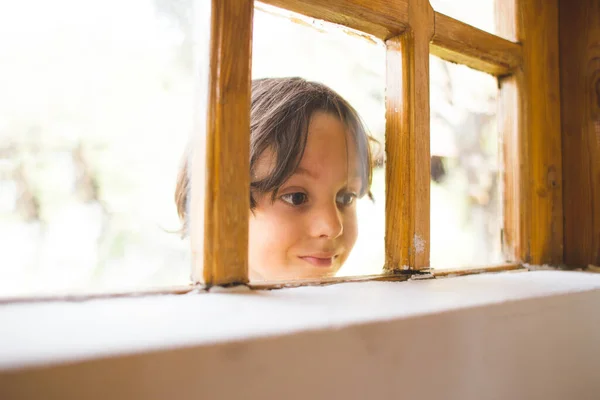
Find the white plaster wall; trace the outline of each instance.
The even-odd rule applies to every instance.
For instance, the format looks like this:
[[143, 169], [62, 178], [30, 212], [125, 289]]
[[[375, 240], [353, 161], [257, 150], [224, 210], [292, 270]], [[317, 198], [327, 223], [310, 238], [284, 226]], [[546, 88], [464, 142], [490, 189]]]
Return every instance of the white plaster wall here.
[[[588, 274], [532, 272], [446, 279], [437, 281], [387, 284], [370, 283], [366, 291], [358, 284], [296, 291], [262, 292], [276, 305], [288, 296], [298, 308], [287, 305], [298, 321], [311, 318], [302, 311], [331, 310], [331, 323], [312, 325], [310, 330], [294, 328], [279, 332], [275, 328], [262, 330], [264, 334], [222, 343], [203, 342], [199, 331], [198, 344], [176, 349], [153, 348], [127, 355], [90, 356], [58, 365], [29, 366], [25, 369], [5, 367], [5, 372], [0, 374], [0, 398], [147, 399], [186, 398], [299, 399], [314, 398], [373, 399], [600, 399], [600, 311], [600, 276]], [[375, 318], [340, 322], [344, 301], [350, 310], [361, 302], [369, 307], [379, 305]], [[420, 306], [426, 297], [437, 299], [424, 308]], [[250, 332], [265, 324], [256, 318], [256, 325], [246, 328]], [[274, 307], [272, 319], [276, 320], [282, 311]], [[0, 327], [0, 350], [6, 336]], [[344, 298], [346, 290], [359, 296]], [[79, 332], [69, 333], [75, 343]], [[303, 306], [296, 304], [301, 297], [307, 303]], [[13, 366], [20, 361], [12, 354]], [[381, 309], [389, 311], [387, 319]]]

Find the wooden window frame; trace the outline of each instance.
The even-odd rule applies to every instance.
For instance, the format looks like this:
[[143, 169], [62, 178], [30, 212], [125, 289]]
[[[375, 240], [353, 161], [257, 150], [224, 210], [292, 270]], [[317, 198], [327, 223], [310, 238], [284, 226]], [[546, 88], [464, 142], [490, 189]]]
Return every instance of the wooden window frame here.
[[[251, 52], [254, 0], [210, 0], [212, 4], [208, 103], [206, 136], [194, 141], [192, 168], [206, 173], [191, 175], [190, 241], [191, 245], [193, 290], [207, 291], [213, 286], [248, 285], [252, 288], [263, 289], [372, 280], [401, 280], [527, 269], [527, 264], [561, 265], [563, 261], [562, 163], [558, 42], [558, 0], [496, 0], [496, 24], [501, 38], [433, 10], [428, 0], [261, 0], [267, 4], [370, 34], [384, 41], [387, 49], [386, 66], [386, 195], [385, 262], [383, 274], [379, 275], [284, 282], [248, 283], [248, 232], [250, 175], [239, 171], [249, 171], [249, 140], [251, 80]], [[448, 270], [431, 270], [429, 265], [430, 193], [429, 54], [494, 75], [498, 80], [499, 93], [498, 126], [502, 143], [503, 223], [502, 247], [504, 255], [513, 261], [507, 264]], [[97, 297], [190, 292], [190, 285], [138, 292], [66, 296], [62, 298], [77, 300]], [[3, 299], [0, 303], [53, 299], [57, 296]]]
[[[562, 185], [558, 41], [558, 0], [497, 0], [496, 19], [499, 34], [510, 40], [483, 31], [433, 10], [428, 0], [262, 0], [267, 4], [370, 34], [384, 41], [387, 48], [386, 107], [386, 213], [384, 274], [376, 279], [390, 279], [395, 276], [429, 271], [430, 190], [429, 55], [433, 54], [447, 61], [463, 64], [497, 77], [499, 90], [499, 132], [502, 138], [504, 203], [503, 253], [515, 262], [502, 266], [491, 266], [472, 271], [492, 271], [519, 268], [525, 263], [561, 265], [563, 256]], [[205, 197], [192, 203], [191, 225], [201, 225], [203, 229], [192, 229], [193, 276], [196, 283], [208, 286], [242, 284], [248, 283], [248, 201], [249, 175], [236, 173], [249, 165], [248, 140], [252, 28], [254, 0], [212, 0], [212, 32], [208, 127], [205, 147], [195, 149], [199, 160], [205, 164], [206, 180], [199, 174], [192, 175], [192, 188], [204, 188]], [[375, 278], [363, 277], [292, 283], [296, 285]], [[468, 274], [468, 270], [453, 270], [453, 274]], [[273, 287], [263, 282], [252, 287]], [[450, 273], [439, 271], [433, 275], [444, 276]]]

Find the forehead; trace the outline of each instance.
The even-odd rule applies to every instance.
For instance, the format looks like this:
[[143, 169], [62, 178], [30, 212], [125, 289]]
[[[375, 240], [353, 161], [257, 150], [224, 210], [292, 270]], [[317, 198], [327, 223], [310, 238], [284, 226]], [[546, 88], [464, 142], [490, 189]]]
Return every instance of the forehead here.
[[[316, 111], [310, 118], [307, 135], [307, 141], [302, 158], [297, 168], [292, 174], [304, 174], [314, 178], [321, 178], [321, 172], [334, 169], [338, 171], [342, 168], [344, 176], [351, 179], [362, 176], [361, 171], [367, 160], [360, 160], [355, 140], [345, 124], [335, 115], [322, 111]], [[253, 168], [253, 179], [259, 180], [265, 178], [277, 169], [277, 159], [274, 149], [270, 146], [258, 158]]]
[[330, 113], [320, 112], [316, 112], [311, 117], [308, 129], [308, 134], [306, 147], [300, 163], [299, 168], [316, 174], [324, 172], [333, 168], [340, 167], [344, 169], [345, 173], [357, 174], [359, 166], [357, 149], [355, 141], [345, 124], [336, 116]]

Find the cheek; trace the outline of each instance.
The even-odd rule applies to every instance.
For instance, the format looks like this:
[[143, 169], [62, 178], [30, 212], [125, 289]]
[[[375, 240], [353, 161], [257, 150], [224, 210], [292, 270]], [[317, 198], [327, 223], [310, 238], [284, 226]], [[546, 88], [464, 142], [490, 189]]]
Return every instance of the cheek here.
[[340, 259], [335, 272], [339, 271], [339, 270], [344, 264], [348, 258], [357, 240], [358, 232], [358, 227], [356, 207], [354, 209], [346, 211], [343, 216], [343, 225], [344, 227], [342, 240], [345, 251], [345, 253], [341, 259]]
[[269, 207], [265, 209], [250, 215], [249, 224], [249, 268], [260, 275], [270, 275], [269, 270], [285, 265], [288, 256], [288, 252], [300, 238], [299, 232], [301, 224], [295, 223], [293, 219], [288, 216], [281, 216], [276, 207]]
[[354, 209], [348, 211], [344, 218], [344, 244], [349, 254], [356, 242], [358, 234], [358, 228], [356, 207], [352, 208]]

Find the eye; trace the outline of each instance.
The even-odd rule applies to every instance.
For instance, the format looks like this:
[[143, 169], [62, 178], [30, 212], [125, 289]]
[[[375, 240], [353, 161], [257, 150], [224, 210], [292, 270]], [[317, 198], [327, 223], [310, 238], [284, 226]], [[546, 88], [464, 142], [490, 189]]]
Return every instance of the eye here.
[[357, 197], [356, 193], [346, 192], [338, 195], [336, 199], [336, 202], [342, 206], [348, 206], [352, 204]]
[[303, 204], [308, 201], [308, 197], [305, 193], [299, 192], [296, 192], [292, 193], [286, 194], [280, 197], [283, 201], [289, 204], [294, 206], [298, 206]]

